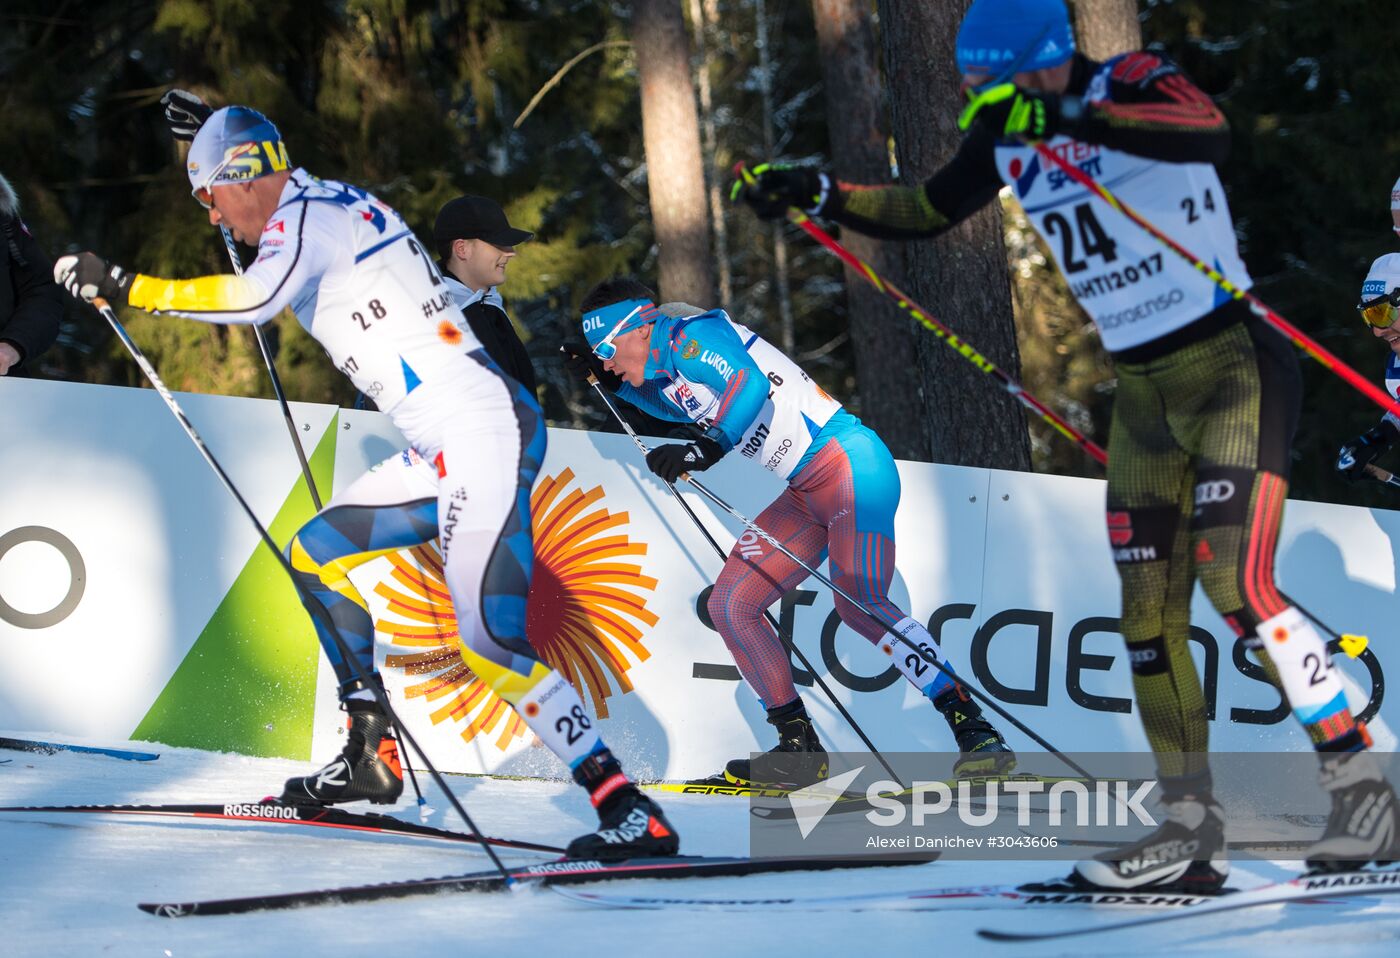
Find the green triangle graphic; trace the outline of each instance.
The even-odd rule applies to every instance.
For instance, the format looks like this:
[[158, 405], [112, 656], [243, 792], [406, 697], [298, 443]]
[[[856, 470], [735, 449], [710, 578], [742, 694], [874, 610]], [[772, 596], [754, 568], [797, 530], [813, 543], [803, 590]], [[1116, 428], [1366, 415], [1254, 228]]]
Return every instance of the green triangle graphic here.
[[[309, 760], [318, 662], [320, 650], [312, 625], [284, 569], [261, 541], [168, 683], [132, 735], [131, 739], [266, 757]], [[299, 477], [268, 529], [275, 542], [285, 544], [315, 511], [304, 477]], [[319, 491], [329, 498], [334, 466], [338, 417], [336, 412], [309, 461]]]

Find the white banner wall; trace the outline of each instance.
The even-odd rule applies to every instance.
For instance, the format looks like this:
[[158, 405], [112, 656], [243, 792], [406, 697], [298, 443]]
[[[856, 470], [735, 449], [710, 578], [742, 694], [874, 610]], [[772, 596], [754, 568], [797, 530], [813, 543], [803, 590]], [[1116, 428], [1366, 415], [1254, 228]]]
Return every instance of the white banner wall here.
[[[0, 643], [0, 726], [322, 759], [337, 751], [344, 729], [331, 675], [289, 585], [154, 392], [0, 379], [0, 398], [14, 411], [0, 426], [11, 465], [0, 482]], [[536, 569], [529, 632], [543, 655], [575, 679], [608, 741], [636, 774], [672, 778], [708, 775], [732, 757], [772, 744], [763, 711], [697, 604], [721, 563], [624, 436], [551, 429], [549, 452], [535, 490]], [[1120, 603], [1104, 530], [1102, 482], [903, 462], [894, 600], [930, 627], [959, 671], [1062, 749], [1145, 749], [1116, 620]], [[351, 574], [378, 625], [379, 665], [401, 711], [439, 766], [447, 770], [564, 775], [518, 720], [465, 671], [455, 655], [453, 624], [430, 547], [368, 563]], [[1400, 514], [1332, 505], [1290, 502], [1277, 560], [1283, 588], [1339, 628], [1372, 636], [1371, 652], [1342, 664], [1356, 709], [1366, 705], [1389, 650]], [[808, 582], [772, 611], [793, 629], [799, 646], [881, 749], [953, 749], [944, 721], [893, 669], [890, 659], [838, 621], [825, 588]], [[276, 404], [222, 397], [180, 396], [181, 403], [281, 544], [311, 512]], [[1306, 740], [1198, 591], [1193, 613], [1198, 658], [1213, 705], [1212, 748], [1305, 750]], [[298, 404], [294, 413], [324, 497], [396, 451], [402, 442], [383, 415]], [[770, 474], [736, 458], [703, 475], [703, 482], [751, 518], [783, 488]], [[799, 665], [799, 688], [829, 748], [856, 750], [860, 743]], [[689, 491], [685, 498], [727, 550], [743, 528]], [[1396, 704], [1384, 701], [1370, 724], [1379, 744], [1393, 750]], [[76, 549], [86, 572], [75, 603], [68, 555]], [[1034, 747], [1012, 730], [1015, 748]]]

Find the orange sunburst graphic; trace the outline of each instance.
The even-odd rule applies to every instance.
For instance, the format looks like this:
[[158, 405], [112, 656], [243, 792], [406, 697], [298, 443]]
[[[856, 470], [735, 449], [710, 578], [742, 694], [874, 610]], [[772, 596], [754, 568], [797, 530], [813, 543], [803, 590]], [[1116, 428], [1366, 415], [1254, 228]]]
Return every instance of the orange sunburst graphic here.
[[[596, 715], [607, 717], [607, 698], [633, 690], [626, 673], [651, 655], [641, 642], [641, 626], [655, 626], [658, 616], [646, 609], [645, 591], [654, 591], [658, 582], [629, 559], [646, 555], [647, 545], [629, 540], [623, 529], [628, 521], [627, 512], [611, 513], [599, 502], [605, 497], [601, 485], [588, 491], [570, 487], [575, 475], [568, 469], [538, 482], [531, 495], [531, 510], [536, 553], [527, 618], [527, 635], [542, 659], [590, 697]], [[386, 655], [386, 667], [428, 678], [403, 690], [407, 699], [421, 698], [431, 706], [429, 717], [435, 725], [449, 720], [461, 725], [461, 737], [468, 742], [480, 734], [493, 735], [500, 750], [527, 733], [526, 724], [468, 668], [459, 654], [457, 622], [443, 574], [441, 553], [435, 542], [389, 556], [393, 571], [374, 591], [388, 601], [387, 614], [376, 622], [376, 630], [398, 645], [421, 649], [412, 653]]]

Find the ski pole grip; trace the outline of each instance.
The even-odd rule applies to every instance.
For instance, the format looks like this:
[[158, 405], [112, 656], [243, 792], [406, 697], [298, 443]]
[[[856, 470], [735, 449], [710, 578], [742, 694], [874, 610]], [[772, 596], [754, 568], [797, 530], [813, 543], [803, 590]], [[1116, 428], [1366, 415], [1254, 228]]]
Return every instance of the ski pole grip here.
[[1375, 479], [1383, 483], [1391, 483], [1394, 478], [1393, 474], [1373, 464], [1367, 464], [1364, 468], [1365, 473]]

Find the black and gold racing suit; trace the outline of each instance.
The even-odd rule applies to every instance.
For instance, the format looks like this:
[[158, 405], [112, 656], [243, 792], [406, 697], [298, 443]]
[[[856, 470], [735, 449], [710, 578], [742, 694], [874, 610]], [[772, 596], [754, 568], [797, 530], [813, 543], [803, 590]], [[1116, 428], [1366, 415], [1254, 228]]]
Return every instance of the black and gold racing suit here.
[[[1280, 677], [1258, 637], [1261, 624], [1277, 639], [1284, 612], [1297, 616], [1275, 586], [1273, 564], [1301, 395], [1297, 360], [1283, 337], [1265, 328], [1246, 308], [1024, 143], [1002, 140], [977, 124], [950, 162], [920, 187], [860, 187], [836, 183], [820, 212], [845, 226], [886, 239], [936, 236], [993, 200], [1004, 185], [1010, 186], [1053, 251], [1072, 291], [1096, 323], [1117, 368], [1118, 383], [1109, 444], [1107, 515], [1109, 535], [1122, 585], [1122, 623], [1143, 723], [1168, 791], [1192, 792], [1210, 780], [1204, 759], [1209, 733], [1200, 681], [1188, 648], [1190, 598], [1195, 580], [1238, 635], [1246, 639], [1277, 683]], [[1229, 151], [1229, 128], [1222, 114], [1174, 65], [1149, 53], [1129, 53], [1102, 64], [1076, 55], [1066, 96], [1082, 98], [1083, 113], [1045, 146], [1102, 184], [1245, 290], [1251, 283], [1237, 251], [1226, 199], [1214, 169]], [[1350, 751], [1362, 743], [1349, 711], [1329, 690], [1327, 703], [1292, 703], [1318, 749]]]

